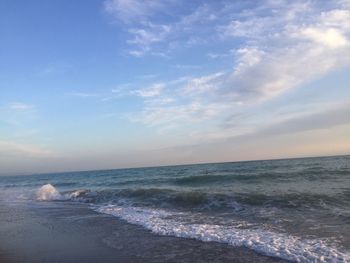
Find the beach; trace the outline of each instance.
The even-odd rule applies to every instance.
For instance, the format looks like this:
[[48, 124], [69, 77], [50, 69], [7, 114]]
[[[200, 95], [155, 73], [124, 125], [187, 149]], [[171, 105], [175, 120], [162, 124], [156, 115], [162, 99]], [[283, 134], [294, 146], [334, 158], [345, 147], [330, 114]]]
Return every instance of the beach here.
[[191, 165], [76, 172], [0, 177], [0, 250], [3, 262], [188, 262], [277, 262], [283, 260], [294, 262], [350, 262], [350, 209], [350, 167], [349, 156], [330, 157]]
[[238, 262], [287, 262], [279, 259], [260, 255], [251, 250], [244, 248], [237, 248], [224, 244], [213, 242], [203, 242], [191, 239], [185, 239], [174, 237], [156, 235], [139, 226], [129, 224], [112, 216], [98, 213], [88, 208], [86, 204], [55, 202], [38, 202], [6, 203], [2, 202], [0, 206], [0, 262], [9, 263], [60, 262], [64, 263], [73, 262]]

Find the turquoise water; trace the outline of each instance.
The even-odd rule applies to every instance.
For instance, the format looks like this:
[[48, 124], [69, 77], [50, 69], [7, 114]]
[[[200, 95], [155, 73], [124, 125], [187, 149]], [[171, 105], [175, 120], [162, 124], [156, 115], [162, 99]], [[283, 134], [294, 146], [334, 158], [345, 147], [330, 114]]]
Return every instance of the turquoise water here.
[[[110, 214], [134, 224], [141, 225], [157, 234], [177, 236], [187, 238], [228, 243], [234, 246], [245, 246], [260, 253], [300, 262], [350, 262], [350, 156], [331, 157], [208, 164], [81, 172], [24, 176], [0, 177], [0, 199], [10, 202], [18, 201], [83, 202], [98, 212]], [[38, 191], [42, 186], [50, 184]]]

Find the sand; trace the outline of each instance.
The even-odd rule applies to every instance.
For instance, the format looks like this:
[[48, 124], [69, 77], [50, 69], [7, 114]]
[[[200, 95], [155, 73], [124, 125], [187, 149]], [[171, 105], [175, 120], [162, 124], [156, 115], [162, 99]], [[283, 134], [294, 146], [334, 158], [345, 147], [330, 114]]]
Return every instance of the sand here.
[[172, 237], [155, 235], [139, 226], [132, 225], [111, 216], [97, 213], [90, 209], [84, 204], [77, 204], [58, 202], [17, 203], [0, 203], [0, 262], [11, 263], [57, 262], [61, 263], [78, 262], [200, 262], [286, 262], [279, 259], [263, 256], [245, 248], [235, 248], [224, 244]]

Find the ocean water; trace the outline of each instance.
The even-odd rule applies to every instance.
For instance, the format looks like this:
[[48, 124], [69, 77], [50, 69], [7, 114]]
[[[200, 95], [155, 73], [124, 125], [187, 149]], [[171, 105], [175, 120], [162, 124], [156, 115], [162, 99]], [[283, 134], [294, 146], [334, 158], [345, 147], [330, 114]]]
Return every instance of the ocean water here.
[[331, 157], [207, 164], [80, 172], [24, 176], [0, 177], [0, 200], [6, 202], [81, 202], [97, 212], [109, 214], [133, 224], [140, 225], [158, 235], [169, 235], [186, 238], [227, 243], [233, 246], [244, 246], [262, 254], [298, 262], [350, 262], [350, 156]]

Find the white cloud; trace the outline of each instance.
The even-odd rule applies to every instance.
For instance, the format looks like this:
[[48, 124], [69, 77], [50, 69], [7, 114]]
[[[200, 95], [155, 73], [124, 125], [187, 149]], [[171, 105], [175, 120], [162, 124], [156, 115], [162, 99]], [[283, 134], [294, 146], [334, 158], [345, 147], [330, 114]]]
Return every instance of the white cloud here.
[[301, 35], [302, 35], [309, 39], [313, 41], [317, 44], [321, 44], [327, 46], [325, 47], [334, 48], [338, 48], [344, 46], [348, 44], [347, 38], [338, 30], [333, 28], [319, 29], [320, 28], [308, 27], [310, 28], [306, 28], [301, 31]]
[[211, 92], [218, 87], [218, 82], [219, 78], [223, 76], [225, 74], [222, 72], [216, 72], [218, 73], [211, 74], [209, 75], [196, 78], [193, 78], [187, 81], [187, 82], [182, 89], [185, 95], [186, 94], [193, 93], [197, 94], [207, 92]]
[[149, 16], [153, 14], [156, 11], [162, 8], [163, 4], [162, 1], [154, 0], [145, 0], [141, 1], [137, 0], [108, 0], [104, 2], [104, 7], [107, 12], [114, 15], [118, 19], [124, 22], [134, 22]]
[[[289, 89], [294, 88], [341, 67], [350, 65], [349, 25], [350, 17], [347, 10], [332, 9], [321, 12], [315, 7], [308, 5], [294, 7], [294, 16], [286, 6], [274, 6], [277, 15], [269, 15], [262, 18], [254, 16], [239, 23], [234, 22], [234, 28], [231, 22], [226, 28], [231, 37], [243, 37], [244, 41], [242, 47], [237, 50], [236, 67], [226, 78], [223, 92], [235, 100], [252, 101], [269, 99], [278, 95]], [[223, 32], [221, 27], [218, 32]]]
[[199, 46], [206, 42], [206, 47], [216, 47], [224, 44], [228, 51], [211, 52], [207, 48], [204, 55], [219, 61], [221, 59], [227, 61], [232, 58], [232, 66], [199, 76], [188, 78], [177, 83], [163, 81], [161, 86], [155, 82], [155, 86], [139, 90], [133, 93], [144, 98], [145, 108], [141, 113], [133, 115], [133, 119], [146, 124], [170, 127], [176, 127], [175, 122], [196, 122], [220, 118], [237, 112], [237, 108], [265, 102], [282, 94], [289, 90], [294, 89], [336, 70], [350, 65], [350, 11], [346, 5], [346, 1], [325, 3], [309, 1], [280, 1], [240, 3], [249, 7], [238, 9], [236, 3], [228, 3], [220, 2], [216, 5], [208, 3], [192, 10], [189, 14], [180, 16], [173, 15], [171, 23], [151, 21], [153, 11], [147, 8], [147, 20], [130, 28], [128, 32], [133, 37], [127, 42], [137, 48], [129, 52], [136, 57], [161, 51], [168, 55], [172, 48], [187, 48], [188, 39], [197, 39], [192, 43]]
[[183, 64], [176, 64], [174, 67], [178, 69], [198, 69], [202, 67], [199, 65]]
[[153, 55], [154, 56], [167, 57], [166, 52], [160, 51], [156, 51], [152, 49], [153, 45], [164, 42], [168, 37], [172, 30], [171, 26], [166, 24], [152, 23], [151, 21], [152, 16], [160, 12], [171, 4], [173, 1], [146, 0], [142, 1], [136, 0], [105, 0], [104, 5], [105, 11], [117, 20], [123, 22], [130, 37], [126, 42], [133, 47], [127, 53], [131, 56], [138, 57], [142, 57], [147, 54]]
[[145, 55], [145, 52], [144, 51], [136, 50], [132, 50], [127, 53], [130, 55], [136, 57], [141, 57]]
[[208, 120], [223, 110], [224, 105], [212, 103], [213, 104], [204, 104], [198, 101], [194, 101], [188, 104], [166, 105], [147, 106], [141, 114], [130, 116], [130, 120], [145, 123], [143, 124], [154, 126], [159, 126], [161, 130], [163, 126], [170, 127], [169, 125], [174, 128], [181, 124], [188, 123], [198, 123], [202, 121]]
[[123, 84], [116, 87], [111, 90], [111, 92], [112, 92], [114, 96], [118, 96], [121, 97], [126, 95], [130, 95], [130, 91], [129, 90], [131, 87], [132, 86], [131, 83], [125, 83], [127, 84]]
[[321, 15], [321, 23], [329, 27], [334, 27], [339, 28], [345, 30], [349, 30], [350, 28], [349, 22], [350, 18], [350, 10], [342, 9], [336, 9], [326, 12], [322, 12]]
[[87, 98], [98, 97], [99, 95], [100, 94], [85, 92], [68, 92], [70, 93], [66, 93], [66, 95], [74, 97], [83, 98]]
[[350, 103], [338, 103], [340, 104], [317, 112], [303, 114], [303, 115], [284, 119], [267, 125], [262, 129], [258, 130], [256, 133], [269, 135], [272, 136], [276, 134], [295, 133], [302, 132], [310, 130], [327, 129], [341, 125], [346, 125], [350, 124]]
[[344, 8], [350, 8], [350, 0], [339, 0], [339, 1]]
[[241, 21], [237, 20], [231, 21], [228, 25], [223, 27], [222, 29], [222, 33], [227, 37], [227, 36], [240, 37], [251, 37], [253, 38], [258, 37], [265, 28], [264, 26], [266, 22], [262, 19], [258, 18], [254, 18], [253, 20]]
[[158, 83], [154, 84], [150, 87], [142, 89], [135, 91], [136, 94], [142, 97], [146, 97], [146, 98], [150, 97], [154, 97], [160, 95], [162, 91], [164, 88], [164, 84], [162, 83]]
[[156, 56], [167, 57], [166, 53], [152, 50], [152, 47], [158, 43], [164, 42], [172, 31], [171, 27], [167, 25], [157, 25], [149, 22], [143, 24], [142, 27], [134, 28], [129, 28], [128, 32], [132, 39], [126, 40], [128, 44], [133, 46], [134, 49], [128, 51], [128, 54], [135, 57], [141, 57], [147, 54]]
[[[169, 52], [173, 50], [196, 45], [206, 42], [210, 35], [203, 25], [207, 25], [217, 19], [215, 12], [213, 12], [212, 7], [208, 4], [199, 5], [198, 7], [186, 9], [187, 3], [184, 1], [176, 1], [170, 0], [166, 1], [152, 0], [139, 1], [135, 0], [107, 0], [105, 3], [105, 11], [119, 21], [123, 22], [130, 37], [126, 42], [132, 47], [127, 53], [132, 56], [139, 57], [147, 55], [158, 56], [168, 58]], [[182, 5], [182, 9], [188, 11], [188, 13], [177, 13], [176, 10]], [[154, 19], [161, 16], [164, 19]], [[214, 29], [209, 26], [210, 30]]]
[[136, 28], [129, 29], [129, 34], [133, 35], [133, 39], [126, 41], [131, 44], [136, 44], [142, 46], [148, 46], [154, 43], [159, 42], [164, 40], [167, 34], [171, 33], [171, 27], [167, 25], [155, 25], [151, 23], [147, 23], [147, 28], [144, 29], [140, 28]]
[[236, 50], [234, 49], [232, 49], [228, 51], [223, 53], [216, 53], [210, 52], [206, 55], [210, 58], [213, 59], [218, 59], [230, 57], [231, 57], [231, 59], [236, 52]]
[[34, 105], [18, 102], [14, 102], [9, 104], [9, 108], [12, 110], [16, 110], [21, 111], [30, 110], [34, 109]]
[[249, 68], [254, 66], [261, 62], [263, 56], [264, 56], [265, 52], [261, 50], [260, 51], [258, 47], [242, 47], [244, 48], [240, 48], [236, 51], [237, 59], [237, 65], [234, 70], [233, 74], [237, 76]]

